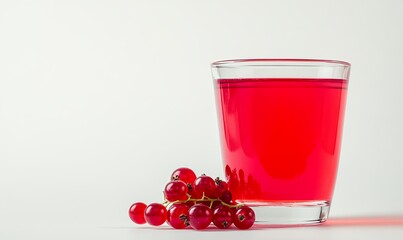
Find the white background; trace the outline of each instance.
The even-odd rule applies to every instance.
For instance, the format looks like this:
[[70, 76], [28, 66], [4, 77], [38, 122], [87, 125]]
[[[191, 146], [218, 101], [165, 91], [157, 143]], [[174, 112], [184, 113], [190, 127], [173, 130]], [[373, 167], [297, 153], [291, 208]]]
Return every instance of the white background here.
[[398, 0], [377, 1], [373, 0], [242, 1], [229, 0], [213, 1], [172, 0], [168, 1], [95, 1], [44, 1], [22, 1], [0, 0], [0, 236], [19, 239], [12, 231], [17, 226], [99, 226], [132, 227], [127, 215], [128, 208], [134, 201], [161, 202], [163, 188], [172, 170], [181, 166], [189, 166], [198, 172], [221, 177], [222, 173], [213, 89], [209, 64], [216, 60], [239, 58], [315, 58], [345, 60], [352, 64], [340, 165], [331, 217], [366, 216], [403, 216], [403, 93], [403, 2]]

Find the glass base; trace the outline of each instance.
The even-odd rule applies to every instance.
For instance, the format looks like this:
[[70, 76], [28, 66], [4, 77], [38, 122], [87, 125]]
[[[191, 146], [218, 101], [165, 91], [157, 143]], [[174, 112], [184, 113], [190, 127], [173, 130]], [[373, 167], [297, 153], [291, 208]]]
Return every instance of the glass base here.
[[256, 218], [255, 224], [271, 226], [274, 227], [279, 226], [306, 225], [319, 224], [327, 220], [330, 208], [330, 202], [326, 201], [310, 201], [306, 202], [266, 203], [268, 202], [263, 203], [255, 202], [246, 204], [252, 207], [255, 212]]

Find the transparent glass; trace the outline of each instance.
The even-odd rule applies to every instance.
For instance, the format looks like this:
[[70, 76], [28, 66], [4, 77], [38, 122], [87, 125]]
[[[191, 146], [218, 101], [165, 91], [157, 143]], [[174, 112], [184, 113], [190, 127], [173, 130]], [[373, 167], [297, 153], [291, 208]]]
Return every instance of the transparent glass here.
[[328, 216], [336, 179], [350, 67], [349, 63], [341, 61], [305, 59], [243, 59], [213, 62], [211, 66], [214, 80], [223, 163], [226, 177], [235, 200], [253, 206], [256, 214], [257, 223], [273, 225], [310, 224], [325, 222]]

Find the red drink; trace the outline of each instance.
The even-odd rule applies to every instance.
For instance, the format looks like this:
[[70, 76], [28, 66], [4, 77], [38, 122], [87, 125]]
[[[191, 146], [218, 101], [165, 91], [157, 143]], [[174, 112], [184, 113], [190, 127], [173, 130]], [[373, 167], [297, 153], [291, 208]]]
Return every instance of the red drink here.
[[331, 201], [336, 178], [347, 89], [347, 81], [342, 79], [277, 78], [242, 78], [238, 79], [216, 79], [218, 113], [221, 132], [222, 150], [226, 172], [235, 200], [243, 202], [286, 202]]

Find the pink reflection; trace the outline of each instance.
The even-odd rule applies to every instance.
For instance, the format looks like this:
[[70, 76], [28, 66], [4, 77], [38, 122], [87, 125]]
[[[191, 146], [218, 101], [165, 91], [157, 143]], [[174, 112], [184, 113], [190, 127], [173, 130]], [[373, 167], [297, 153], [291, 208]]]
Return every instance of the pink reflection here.
[[401, 226], [403, 227], [403, 216], [365, 216], [363, 217], [337, 217], [329, 218], [326, 222], [321, 225], [325, 227], [341, 226], [345, 227], [352, 226]]

